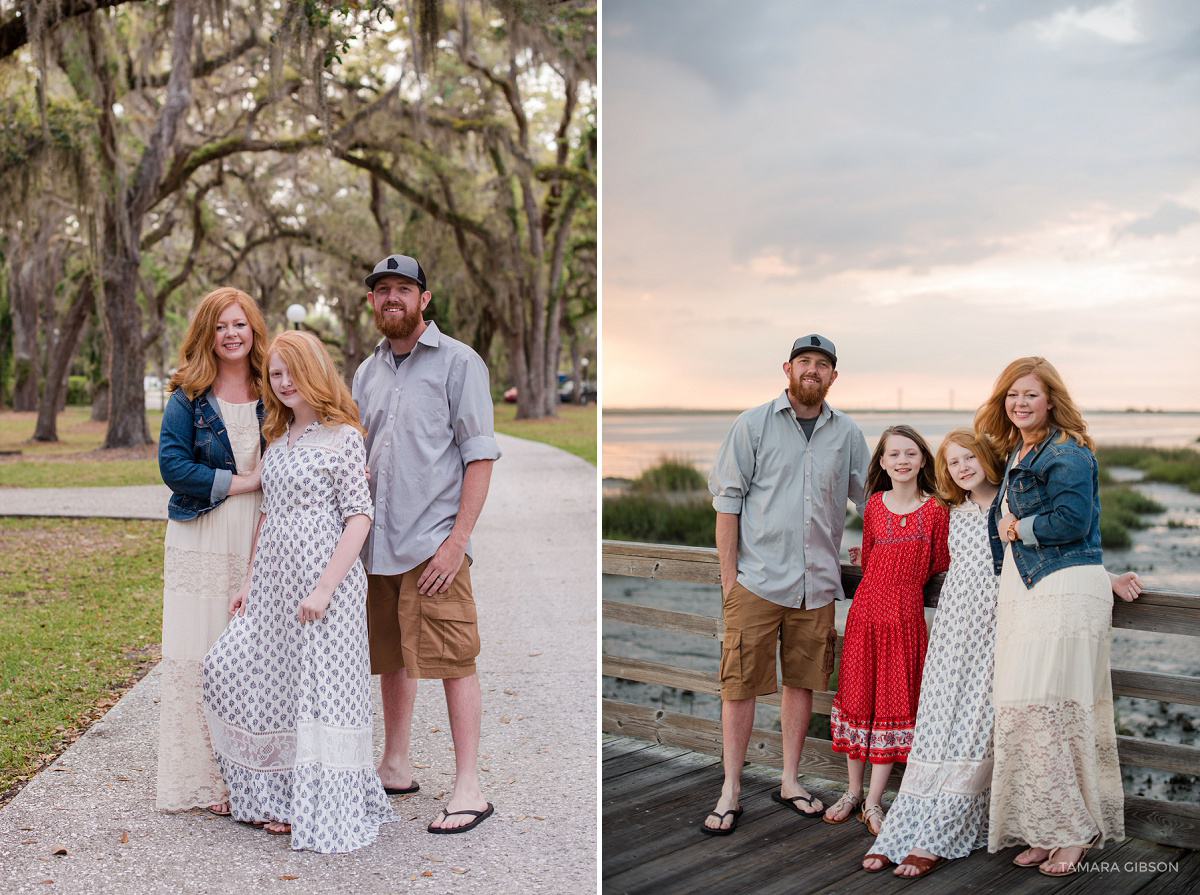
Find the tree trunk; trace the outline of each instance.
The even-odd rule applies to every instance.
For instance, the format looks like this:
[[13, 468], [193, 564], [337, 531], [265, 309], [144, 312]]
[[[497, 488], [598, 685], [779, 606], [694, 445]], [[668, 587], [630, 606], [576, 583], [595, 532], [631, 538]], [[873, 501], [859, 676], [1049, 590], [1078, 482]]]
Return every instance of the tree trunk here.
[[126, 255], [115, 262], [113, 270], [106, 274], [103, 314], [107, 346], [105, 368], [108, 387], [108, 428], [103, 448], [134, 447], [152, 443], [145, 417], [144, 382], [144, 352], [142, 346], [141, 310], [136, 299], [138, 285], [136, 259]]
[[[141, 310], [136, 299], [139, 285], [140, 239], [143, 220], [153, 202], [168, 154], [176, 142], [177, 129], [190, 104], [195, 0], [174, 0], [171, 71], [164, 103], [127, 189], [122, 189], [123, 179], [110, 101], [101, 108], [100, 124], [103, 167], [111, 185], [105, 198], [102, 318], [109, 351], [107, 369], [110, 391], [108, 428], [103, 448], [138, 447], [152, 442], [146, 422], [143, 382], [145, 361]], [[107, 99], [113, 92], [111, 83], [102, 85]]]
[[63, 402], [67, 376], [89, 313], [94, 302], [94, 291], [92, 277], [85, 273], [59, 328], [58, 336], [48, 348], [49, 363], [38, 411], [38, 418], [33, 437], [34, 441], [57, 442], [56, 422], [58, 410]]
[[13, 411], [24, 412], [35, 410], [38, 404], [37, 338], [38, 310], [36, 282], [36, 248], [32, 245], [26, 245], [23, 240], [18, 246], [11, 259], [11, 277], [9, 285], [13, 334], [14, 379], [13, 384]]

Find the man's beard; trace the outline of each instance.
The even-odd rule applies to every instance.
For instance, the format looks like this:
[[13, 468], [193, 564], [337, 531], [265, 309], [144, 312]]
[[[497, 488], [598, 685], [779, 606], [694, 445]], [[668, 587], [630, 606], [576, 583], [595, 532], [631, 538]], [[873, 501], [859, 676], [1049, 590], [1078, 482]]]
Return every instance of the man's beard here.
[[788, 390], [791, 397], [798, 403], [805, 406], [816, 406], [823, 402], [832, 383], [826, 384], [822, 382], [798, 381], [792, 380], [789, 384]]
[[404, 339], [410, 336], [417, 328], [421, 321], [421, 312], [419, 306], [413, 306], [397, 319], [394, 315], [385, 314], [382, 307], [374, 309], [375, 324], [382, 335], [391, 340]]

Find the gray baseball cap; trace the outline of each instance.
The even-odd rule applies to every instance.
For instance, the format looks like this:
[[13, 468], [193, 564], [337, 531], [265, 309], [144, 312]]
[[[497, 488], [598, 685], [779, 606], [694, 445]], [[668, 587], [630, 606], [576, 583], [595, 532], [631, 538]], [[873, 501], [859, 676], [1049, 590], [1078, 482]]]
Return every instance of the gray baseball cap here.
[[420, 264], [414, 258], [399, 254], [392, 254], [378, 263], [370, 275], [365, 278], [366, 285], [371, 289], [378, 280], [386, 276], [404, 276], [414, 280], [418, 283], [422, 292], [426, 291], [426, 278], [425, 273]]
[[827, 355], [836, 369], [837, 359], [834, 343], [819, 334], [811, 334], [799, 338], [794, 342], [792, 350], [789, 356], [789, 362], [802, 353], [809, 351], [816, 351]]

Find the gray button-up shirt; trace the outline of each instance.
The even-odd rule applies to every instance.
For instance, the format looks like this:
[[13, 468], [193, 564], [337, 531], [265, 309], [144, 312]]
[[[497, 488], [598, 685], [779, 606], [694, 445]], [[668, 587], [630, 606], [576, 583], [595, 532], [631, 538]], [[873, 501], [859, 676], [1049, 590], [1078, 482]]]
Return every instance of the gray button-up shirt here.
[[848, 500], [861, 509], [869, 459], [865, 438], [855, 422], [824, 402], [810, 441], [802, 432], [785, 390], [777, 399], [740, 414], [721, 447], [708, 482], [715, 511], [739, 515], [738, 582], [756, 595], [785, 607], [817, 609], [843, 597], [839, 558]]
[[[382, 340], [355, 373], [352, 390], [365, 429], [371, 493], [375, 501], [375, 519], [361, 555], [370, 574], [402, 574], [431, 558], [452, 530], [459, 508], [465, 466], [472, 461], [498, 459], [501, 455], [494, 433], [488, 369], [481, 358], [468, 346], [441, 333], [430, 321], [408, 358], [397, 367], [387, 338]], [[473, 552], [469, 542], [465, 553]]]

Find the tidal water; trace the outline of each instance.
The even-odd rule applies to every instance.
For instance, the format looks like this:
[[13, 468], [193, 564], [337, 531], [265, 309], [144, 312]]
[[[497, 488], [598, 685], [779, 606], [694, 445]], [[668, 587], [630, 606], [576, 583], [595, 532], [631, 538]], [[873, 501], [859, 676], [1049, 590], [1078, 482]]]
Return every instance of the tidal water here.
[[[691, 463], [705, 473], [710, 469], [720, 445], [739, 413], [734, 411], [688, 412], [626, 412], [605, 410], [603, 416], [602, 472], [605, 478], [634, 478], [664, 457], [679, 458]], [[1194, 445], [1200, 437], [1200, 413], [1169, 413], [1095, 412], [1085, 415], [1091, 434], [1098, 444], [1152, 446], [1168, 448]], [[879, 436], [888, 426], [903, 423], [914, 427], [935, 450], [945, 433], [956, 427], [972, 425], [973, 411], [943, 411], [883, 412], [849, 412], [863, 431], [869, 446], [873, 448]]]

